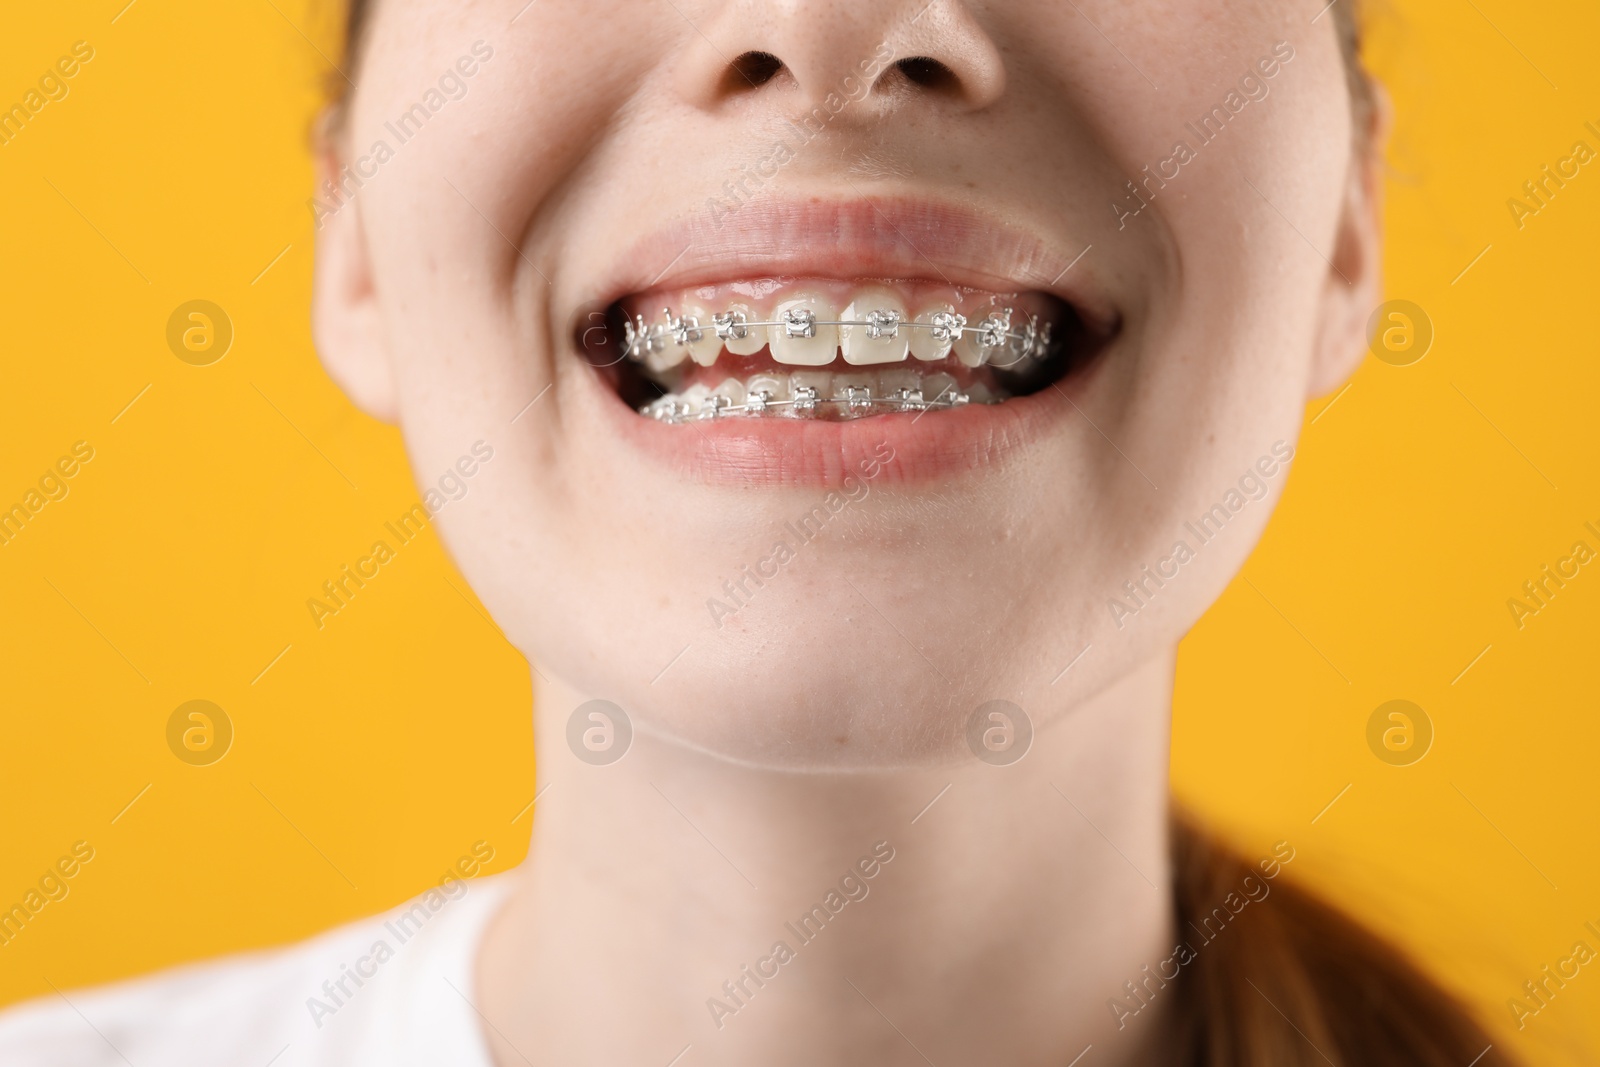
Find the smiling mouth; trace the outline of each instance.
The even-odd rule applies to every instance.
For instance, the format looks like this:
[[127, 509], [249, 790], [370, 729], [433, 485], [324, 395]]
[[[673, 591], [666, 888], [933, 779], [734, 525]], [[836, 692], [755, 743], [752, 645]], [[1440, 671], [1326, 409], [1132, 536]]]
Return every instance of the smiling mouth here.
[[736, 419], [844, 421], [904, 412], [940, 412], [972, 405], [996, 405], [1049, 388], [1087, 364], [1106, 341], [1067, 301], [1040, 291], [998, 292], [925, 281], [781, 277], [748, 279], [683, 289], [646, 291], [623, 297], [607, 308], [606, 351], [586, 353], [629, 407], [641, 416], [670, 424]]

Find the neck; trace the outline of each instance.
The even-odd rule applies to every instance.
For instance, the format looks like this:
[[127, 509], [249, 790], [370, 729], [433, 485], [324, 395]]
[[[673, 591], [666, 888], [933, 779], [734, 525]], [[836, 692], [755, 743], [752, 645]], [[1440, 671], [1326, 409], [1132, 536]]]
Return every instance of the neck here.
[[949, 766], [877, 772], [792, 772], [739, 766], [636, 731], [625, 758], [597, 768], [570, 757], [566, 718], [586, 697], [551, 682], [537, 689], [538, 801], [529, 856], [481, 951], [479, 1003], [498, 1062], [666, 1063], [690, 1045], [693, 1064], [916, 1064], [973, 1062], [1066, 1065], [1092, 1044], [1095, 1064], [1148, 1061], [1162, 1014], [1143, 1012], [1120, 1027], [1108, 1000], [1130, 1000], [1125, 982], [1139, 983], [1173, 943], [1167, 836], [1167, 777], [1172, 658], [1164, 655], [1040, 730], [1024, 759], [1004, 767], [969, 758]]

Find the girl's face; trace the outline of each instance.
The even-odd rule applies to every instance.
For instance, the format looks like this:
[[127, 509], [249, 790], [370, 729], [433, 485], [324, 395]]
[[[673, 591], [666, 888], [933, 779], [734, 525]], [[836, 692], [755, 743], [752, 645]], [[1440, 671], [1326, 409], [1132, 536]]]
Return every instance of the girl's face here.
[[[480, 442], [494, 453], [436, 520], [459, 565], [513, 642], [548, 675], [624, 707], [639, 728], [739, 759], [784, 766], [886, 766], [965, 755], [967, 724], [980, 704], [1006, 698], [1041, 725], [1140, 663], [1165, 654], [1242, 564], [1284, 483], [1305, 400], [1344, 376], [1364, 349], [1365, 319], [1377, 301], [1375, 181], [1352, 147], [1351, 108], [1332, 18], [1297, 0], [930, 0], [672, 0], [384, 0], [376, 12], [332, 167], [349, 166], [341, 198], [321, 194], [315, 334], [333, 376], [371, 413], [399, 420], [420, 483], [435, 484]], [[740, 310], [754, 326], [715, 333], [711, 315]], [[939, 311], [966, 317], [948, 342], [933, 326]], [[695, 416], [678, 423], [638, 413], [650, 405]]]

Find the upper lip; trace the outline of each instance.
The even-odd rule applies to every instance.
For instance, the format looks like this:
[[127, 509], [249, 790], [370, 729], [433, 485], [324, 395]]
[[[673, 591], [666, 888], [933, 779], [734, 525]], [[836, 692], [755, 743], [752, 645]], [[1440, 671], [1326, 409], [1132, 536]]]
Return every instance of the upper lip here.
[[859, 197], [847, 200], [812, 198], [754, 200], [714, 221], [704, 210], [642, 236], [622, 251], [599, 298], [602, 307], [631, 293], [764, 277], [920, 278], [980, 289], [1048, 292], [1071, 305], [1093, 331], [1111, 331], [1118, 319], [1117, 310], [1087, 267], [1077, 261], [1086, 249], [1057, 246], [1033, 233], [964, 205], [931, 198]]

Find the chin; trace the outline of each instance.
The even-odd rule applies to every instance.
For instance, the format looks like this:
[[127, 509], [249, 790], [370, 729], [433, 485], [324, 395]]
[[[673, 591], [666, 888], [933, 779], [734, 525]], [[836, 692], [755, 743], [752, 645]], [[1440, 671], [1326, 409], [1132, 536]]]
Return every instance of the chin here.
[[[638, 733], [738, 764], [799, 772], [888, 770], [971, 763], [968, 727], [979, 707], [999, 699], [1017, 704], [1037, 731], [1054, 729], [1099, 691], [1144, 661], [1168, 653], [1212, 591], [1201, 580], [1121, 633], [1104, 625], [1105, 600], [1088, 592], [1107, 583], [1067, 565], [1056, 582], [1029, 578], [1061, 563], [1059, 552], [1046, 553], [1043, 567], [1026, 564], [1031, 547], [1020, 543], [979, 565], [955, 566], [956, 547], [945, 553], [918, 552], [914, 543], [841, 532], [811, 545], [783, 571], [755, 586], [734, 611], [714, 619], [703, 603], [735, 604], [720, 582], [656, 600], [627, 602], [599, 589], [573, 590], [566, 609], [546, 597], [507, 628], [544, 677], [557, 683], [539, 695], [558, 719], [587, 699], [607, 699], [625, 708]], [[884, 500], [885, 512], [857, 518], [867, 532], [891, 523], [896, 507]]]

